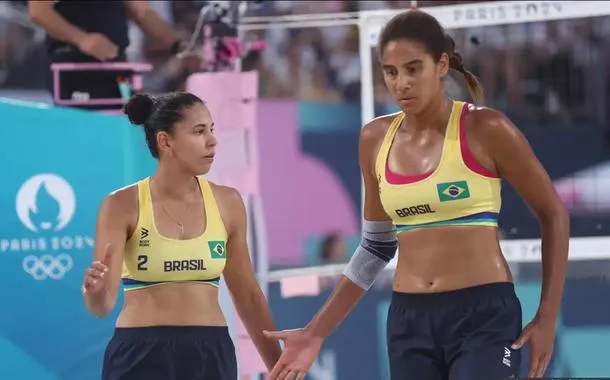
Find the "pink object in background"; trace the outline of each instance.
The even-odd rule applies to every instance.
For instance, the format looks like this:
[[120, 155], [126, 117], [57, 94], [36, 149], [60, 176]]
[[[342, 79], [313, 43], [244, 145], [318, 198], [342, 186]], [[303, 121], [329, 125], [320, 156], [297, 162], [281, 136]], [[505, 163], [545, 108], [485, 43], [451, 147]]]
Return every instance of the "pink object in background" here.
[[211, 170], [206, 176], [211, 181], [236, 188], [244, 196], [259, 193], [257, 180], [258, 168], [255, 142], [257, 125], [258, 76], [255, 72], [245, 73], [220, 72], [197, 74], [190, 76], [187, 82], [187, 89], [205, 101], [211, 113], [215, 126], [215, 135], [218, 141], [214, 165]]
[[[358, 226], [360, 211], [354, 209], [347, 190], [339, 177], [321, 160], [303, 153], [300, 147], [298, 123], [298, 102], [288, 100], [284, 101], [259, 100], [258, 138], [260, 181], [267, 235], [270, 262], [274, 265], [281, 264], [289, 265], [303, 263], [304, 242], [311, 236], [323, 236], [331, 231], [350, 236], [358, 233]], [[354, 159], [358, 159], [355, 152]]]
[[[232, 72], [194, 74], [188, 78], [186, 86], [187, 90], [203, 99], [211, 113], [215, 126], [215, 132], [218, 142], [214, 164], [210, 172], [206, 175], [207, 179], [216, 183], [233, 187], [237, 189], [243, 197], [259, 194], [258, 183], [258, 164], [256, 144], [258, 81], [258, 76], [256, 72], [241, 73]], [[240, 377], [268, 371], [265, 366], [239, 317], [235, 314], [230, 322], [234, 331], [234, 342], [239, 365]]]
[[280, 284], [280, 289], [282, 298], [287, 298], [299, 296], [316, 296], [320, 294], [320, 280], [318, 276], [314, 275], [306, 275], [308, 276], [288, 277], [281, 279]]
[[610, 161], [605, 161], [583, 169], [554, 181], [555, 187], [560, 197], [567, 208], [572, 215], [608, 215], [610, 212]]
[[252, 129], [256, 128], [256, 110], [258, 91], [258, 77], [256, 72], [241, 73], [227, 72], [219, 72], [217, 73], [209, 73], [197, 74], [190, 76], [187, 85], [190, 91], [202, 98], [211, 110], [218, 131]]
[[[132, 71], [134, 74], [148, 72], [152, 70], [152, 65], [147, 63], [122, 62], [110, 63], [103, 63], [56, 63], [51, 65], [51, 69], [53, 73], [53, 82], [54, 100], [55, 104], [66, 106], [93, 105], [115, 105], [120, 109], [126, 103], [128, 99], [94, 99], [78, 100], [74, 99], [66, 100], [60, 99], [60, 84], [59, 77], [61, 72], [72, 71]], [[140, 76], [138, 87], [141, 88], [141, 78]], [[136, 83], [139, 78], [135, 78]]]

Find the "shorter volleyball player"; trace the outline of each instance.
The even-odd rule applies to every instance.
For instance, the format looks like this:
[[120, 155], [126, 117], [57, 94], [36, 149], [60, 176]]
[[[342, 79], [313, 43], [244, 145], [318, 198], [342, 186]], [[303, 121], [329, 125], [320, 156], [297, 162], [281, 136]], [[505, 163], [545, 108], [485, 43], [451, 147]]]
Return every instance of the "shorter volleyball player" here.
[[263, 330], [273, 329], [273, 322], [264, 296], [257, 282], [248, 253], [246, 211], [240, 194], [234, 189], [209, 182], [202, 176], [208, 172], [213, 162], [217, 144], [212, 116], [202, 100], [191, 93], [178, 92], [154, 99], [146, 95], [135, 95], [126, 106], [125, 112], [133, 124], [143, 126], [148, 146], [153, 156], [158, 159], [158, 168], [152, 176], [112, 193], [103, 201], [98, 215], [93, 263], [86, 271], [83, 288], [84, 302], [91, 313], [99, 317], [105, 316], [114, 308], [121, 282], [125, 291], [123, 308], [116, 322], [116, 328], [105, 352], [102, 380], [186, 380], [193, 379], [236, 380], [238, 375], [235, 351], [218, 299], [218, 285], [222, 275], [231, 293], [236, 309], [268, 368], [272, 368], [282, 351], [277, 343], [263, 336]]

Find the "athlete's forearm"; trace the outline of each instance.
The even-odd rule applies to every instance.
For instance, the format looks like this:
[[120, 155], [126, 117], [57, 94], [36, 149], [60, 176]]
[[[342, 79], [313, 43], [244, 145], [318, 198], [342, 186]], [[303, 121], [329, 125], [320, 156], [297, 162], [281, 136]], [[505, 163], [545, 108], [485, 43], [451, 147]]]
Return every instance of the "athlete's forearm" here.
[[543, 275], [541, 297], [538, 313], [539, 317], [548, 318], [555, 320], [558, 315], [560, 307], [566, 275], [569, 245], [569, 218], [566, 211], [562, 210], [550, 215], [541, 218], [542, 232], [542, 261]]
[[313, 335], [321, 338], [325, 338], [331, 334], [341, 323], [365, 293], [365, 290], [360, 287], [346, 277], [343, 277], [329, 298], [320, 310], [307, 326], [305, 329]]
[[94, 295], [86, 293], [83, 296], [85, 305], [91, 314], [99, 318], [103, 317], [110, 313], [114, 307], [114, 303], [111, 296], [107, 292], [98, 295]]
[[30, 16], [33, 22], [44, 28], [47, 33], [53, 37], [59, 40], [73, 45], [78, 46], [80, 41], [88, 34], [85, 31], [77, 27], [69, 22], [57, 12], [53, 9], [42, 8], [40, 9], [30, 7]]
[[336, 287], [333, 293], [318, 313], [305, 329], [314, 336], [325, 338], [337, 328], [364, 294], [373, 284], [375, 280], [395, 255], [397, 250], [396, 228], [391, 221], [370, 221], [363, 218], [362, 225], [362, 240], [343, 271], [344, 276]]
[[281, 347], [278, 342], [272, 340], [263, 335], [263, 331], [275, 331], [275, 326], [267, 302], [262, 292], [260, 290], [255, 293], [248, 295], [247, 299], [236, 300], [235, 304], [238, 313], [249, 335], [268, 369], [272, 369], [281, 355], [282, 351]]

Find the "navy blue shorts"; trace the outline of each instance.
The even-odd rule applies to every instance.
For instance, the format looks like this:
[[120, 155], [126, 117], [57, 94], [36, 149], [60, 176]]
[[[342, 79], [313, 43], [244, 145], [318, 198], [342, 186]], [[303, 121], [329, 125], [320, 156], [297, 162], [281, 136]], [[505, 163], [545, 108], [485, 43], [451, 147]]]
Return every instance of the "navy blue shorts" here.
[[104, 358], [102, 380], [237, 380], [237, 364], [234, 346], [227, 327], [205, 326], [198, 327], [184, 326], [162, 326], [158, 327], [117, 328], [107, 347]]
[[521, 305], [515, 293], [513, 283], [494, 283], [446, 292], [417, 294], [393, 292], [387, 323], [387, 337], [391, 380], [471, 380], [475, 379], [496, 380], [507, 380], [518, 375], [521, 358], [520, 352], [512, 350], [510, 346], [520, 335], [522, 327]]

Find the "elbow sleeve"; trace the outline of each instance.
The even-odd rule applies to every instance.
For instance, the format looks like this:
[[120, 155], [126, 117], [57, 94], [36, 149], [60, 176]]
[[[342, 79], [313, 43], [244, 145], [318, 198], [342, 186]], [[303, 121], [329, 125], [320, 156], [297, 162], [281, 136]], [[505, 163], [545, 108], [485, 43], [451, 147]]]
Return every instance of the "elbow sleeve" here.
[[371, 287], [376, 279], [394, 257], [397, 249], [396, 227], [389, 221], [375, 222], [363, 221], [363, 232], [361, 242], [346, 266], [343, 273], [347, 278], [366, 291]]

